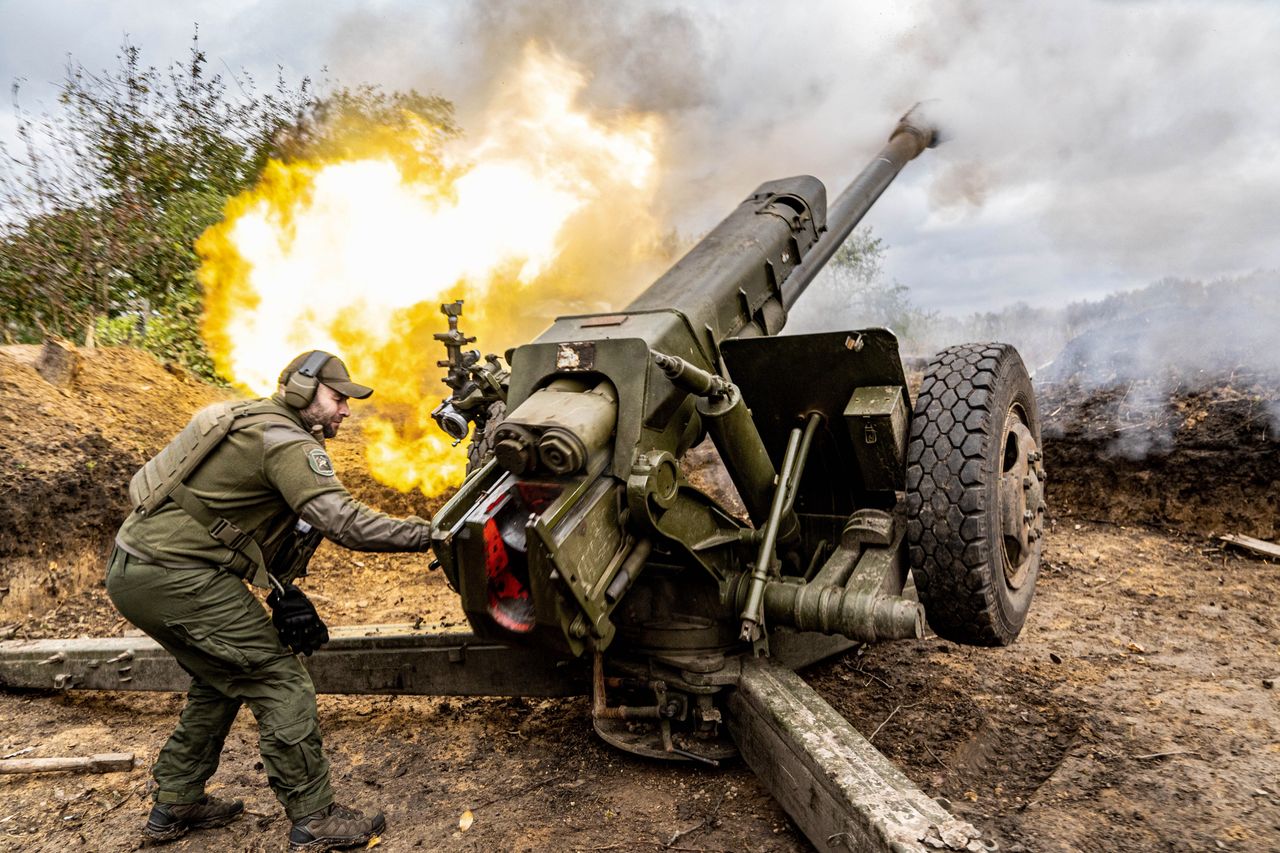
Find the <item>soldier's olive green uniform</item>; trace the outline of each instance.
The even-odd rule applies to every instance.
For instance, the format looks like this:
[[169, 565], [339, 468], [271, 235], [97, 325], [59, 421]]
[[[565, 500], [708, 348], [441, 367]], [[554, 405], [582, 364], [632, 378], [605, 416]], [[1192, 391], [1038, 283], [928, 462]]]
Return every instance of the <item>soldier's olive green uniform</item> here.
[[[317, 721], [314, 685], [303, 665], [282, 644], [268, 616], [241, 578], [255, 577], [256, 563], [211, 536], [208, 529], [171, 500], [150, 514], [132, 513], [119, 530], [107, 580], [107, 591], [120, 612], [169, 651], [194, 678], [179, 724], [153, 768], [159, 803], [198, 802], [217, 767], [224, 739], [241, 704], [247, 704], [259, 724], [261, 752], [270, 783], [292, 820], [325, 808], [333, 799]], [[186, 480], [186, 487], [214, 513], [253, 537], [268, 562], [300, 517], [339, 544], [361, 550], [412, 551], [428, 549], [430, 525], [421, 519], [394, 519], [356, 503], [338, 480], [321, 443], [306, 431], [296, 411], [274, 397], [257, 410], [271, 415], [230, 433]]]

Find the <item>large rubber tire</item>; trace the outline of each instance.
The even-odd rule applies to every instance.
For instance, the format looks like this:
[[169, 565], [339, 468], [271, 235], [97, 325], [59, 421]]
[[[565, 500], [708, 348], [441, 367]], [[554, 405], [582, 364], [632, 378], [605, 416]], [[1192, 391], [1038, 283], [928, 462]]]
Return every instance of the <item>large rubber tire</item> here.
[[467, 451], [468, 455], [467, 474], [479, 469], [493, 457], [495, 450], [495, 433], [498, 426], [505, 416], [505, 402], [494, 402], [489, 407], [484, 430], [474, 430]]
[[907, 455], [907, 543], [911, 571], [930, 627], [941, 637], [969, 645], [994, 646], [1010, 644], [1022, 630], [1033, 596], [1043, 542], [1044, 481], [1038, 413], [1029, 376], [1017, 351], [1007, 344], [988, 343], [957, 346], [943, 351], [929, 364], [913, 412]]

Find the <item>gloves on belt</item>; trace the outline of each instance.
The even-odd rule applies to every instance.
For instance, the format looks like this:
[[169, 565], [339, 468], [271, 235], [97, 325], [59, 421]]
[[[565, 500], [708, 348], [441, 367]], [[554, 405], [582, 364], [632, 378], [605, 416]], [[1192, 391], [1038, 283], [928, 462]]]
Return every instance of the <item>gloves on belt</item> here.
[[283, 643], [296, 653], [311, 654], [330, 640], [327, 626], [320, 618], [314, 606], [300, 588], [291, 583], [275, 589], [267, 596], [267, 603], [273, 609], [272, 621]]

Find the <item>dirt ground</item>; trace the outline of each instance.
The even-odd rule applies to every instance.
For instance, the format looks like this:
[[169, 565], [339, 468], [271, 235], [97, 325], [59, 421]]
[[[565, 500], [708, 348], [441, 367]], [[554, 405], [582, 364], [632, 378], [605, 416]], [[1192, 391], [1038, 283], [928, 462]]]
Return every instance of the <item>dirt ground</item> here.
[[[1275, 850], [1280, 848], [1280, 637], [1277, 627], [1280, 565], [1221, 549], [1211, 535], [1226, 532], [1275, 537], [1280, 443], [1261, 411], [1274, 400], [1265, 382], [1226, 384], [1170, 393], [1170, 430], [1140, 427], [1155, 436], [1141, 458], [1127, 442], [1125, 388], [1098, 394], [1068, 387], [1041, 389], [1052, 516], [1036, 601], [1021, 639], [1008, 649], [971, 649], [933, 638], [853, 650], [804, 673], [809, 682], [920, 785], [1011, 851]], [[650, 762], [609, 749], [592, 735], [586, 701], [321, 696], [320, 715], [341, 800], [388, 812], [383, 850], [798, 851], [812, 849], [745, 766], [710, 769]], [[118, 635], [127, 630], [101, 590], [102, 564], [132, 470], [201, 406], [222, 394], [134, 352], [105, 350], [85, 355], [76, 383], [60, 390], [33, 373], [31, 351], [0, 350], [0, 637]], [[0, 850], [135, 850], [147, 808], [147, 767], [175, 722], [182, 696], [120, 693], [0, 693], [0, 756], [32, 748], [23, 758], [132, 750], [140, 766], [129, 774], [0, 776]], [[443, 579], [418, 556], [353, 555], [325, 545], [306, 584], [330, 624], [414, 622], [456, 627], [464, 622]], [[241, 713], [210, 791], [244, 799], [250, 815], [229, 827], [193, 835], [168, 849], [283, 851], [287, 824], [264, 781], [252, 719]], [[334, 445], [336, 467], [359, 498], [389, 511], [429, 515], [433, 502], [384, 490], [364, 476], [357, 429]], [[470, 809], [475, 821], [464, 833], [457, 822]]]

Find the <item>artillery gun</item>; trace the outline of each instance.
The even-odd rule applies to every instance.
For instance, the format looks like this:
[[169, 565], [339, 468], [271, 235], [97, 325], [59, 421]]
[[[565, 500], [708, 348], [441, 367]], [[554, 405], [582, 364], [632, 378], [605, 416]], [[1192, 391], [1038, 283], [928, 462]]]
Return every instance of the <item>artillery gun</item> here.
[[[396, 627], [337, 629], [331, 644], [306, 662], [320, 692], [545, 696], [590, 694], [594, 729], [610, 744], [641, 755], [713, 764], [740, 753], [817, 848], [902, 852], [995, 847], [912, 784], [792, 671], [862, 642], [923, 637], [925, 621], [942, 637], [975, 645], [1006, 645], [1018, 635], [1030, 605], [1040, 558], [1044, 483], [1035, 399], [1017, 351], [1001, 343], [950, 347], [930, 363], [913, 407], [894, 335], [878, 328], [779, 337], [789, 309], [905, 164], [938, 141], [935, 129], [913, 111], [902, 119], [879, 154], [829, 207], [820, 181], [803, 176], [765, 183], [631, 304], [617, 313], [562, 317], [533, 342], [483, 361], [457, 326], [462, 304], [445, 305], [450, 396], [434, 415], [456, 441], [473, 434], [471, 473], [434, 519], [433, 550], [471, 625], [470, 634], [426, 634]], [[0, 652], [0, 684], [30, 687], [179, 690], [186, 684], [176, 665], [148, 640], [6, 642]], [[683, 458], [709, 436], [744, 507], [743, 518], [690, 483]]]

